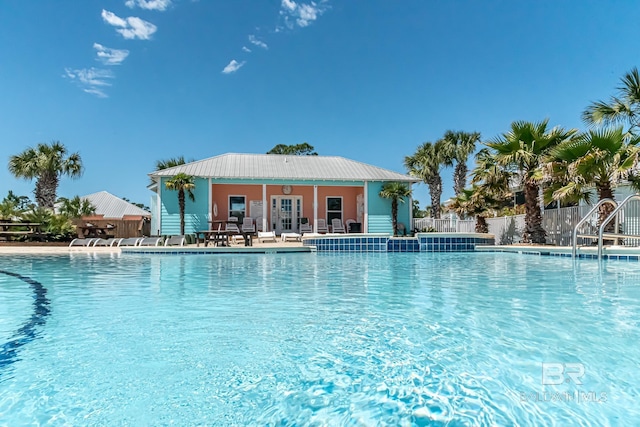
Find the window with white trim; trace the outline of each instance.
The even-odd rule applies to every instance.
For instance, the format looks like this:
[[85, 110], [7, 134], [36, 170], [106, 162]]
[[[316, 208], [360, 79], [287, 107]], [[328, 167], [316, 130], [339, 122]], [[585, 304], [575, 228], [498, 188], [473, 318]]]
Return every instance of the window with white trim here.
[[341, 196], [339, 197], [327, 197], [326, 202], [327, 200], [326, 207], [326, 220], [328, 224], [331, 224], [332, 219], [336, 218], [342, 220], [343, 200]]
[[246, 196], [229, 196], [229, 217], [237, 217], [239, 222], [242, 222], [246, 214]]

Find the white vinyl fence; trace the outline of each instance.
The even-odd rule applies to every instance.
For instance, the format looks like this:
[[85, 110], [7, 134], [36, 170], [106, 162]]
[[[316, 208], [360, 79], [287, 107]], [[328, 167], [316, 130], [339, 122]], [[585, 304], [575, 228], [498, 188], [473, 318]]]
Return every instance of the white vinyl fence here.
[[415, 218], [413, 222], [413, 229], [418, 231], [453, 232], [458, 232], [462, 233], [469, 232], [475, 232], [475, 220], [462, 220], [454, 218], [446, 219], [420, 218]]

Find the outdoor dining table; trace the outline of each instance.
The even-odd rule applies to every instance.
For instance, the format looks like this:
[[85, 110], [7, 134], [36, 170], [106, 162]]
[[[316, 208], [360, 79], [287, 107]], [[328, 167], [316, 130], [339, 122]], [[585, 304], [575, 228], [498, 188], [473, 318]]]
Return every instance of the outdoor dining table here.
[[223, 223], [225, 226], [230, 223], [237, 224], [237, 221], [229, 220], [212, 220], [214, 221], [209, 221], [212, 225], [211, 229], [207, 230], [203, 230], [196, 232], [197, 236], [196, 242], [198, 247], [200, 242], [199, 236], [202, 235], [204, 238], [204, 247], [208, 246], [209, 241], [213, 241], [215, 245], [229, 246], [229, 237], [233, 235], [242, 235], [243, 237], [245, 246], [252, 246], [252, 233], [250, 232], [242, 231], [239, 227], [240, 233], [234, 231], [223, 229]]

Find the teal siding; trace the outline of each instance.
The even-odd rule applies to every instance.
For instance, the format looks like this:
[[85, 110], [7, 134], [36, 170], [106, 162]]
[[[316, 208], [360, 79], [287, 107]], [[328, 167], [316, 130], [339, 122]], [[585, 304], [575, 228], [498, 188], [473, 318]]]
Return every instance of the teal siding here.
[[157, 193], [153, 193], [151, 197], [150, 204], [150, 210], [152, 215], [151, 219], [150, 230], [151, 235], [159, 235], [159, 219], [157, 214], [158, 210], [157, 211], [158, 205], [158, 197]]
[[[373, 233], [384, 233], [393, 234], [392, 218], [391, 211], [391, 200], [382, 198], [378, 196], [385, 182], [368, 182], [368, 232]], [[405, 203], [398, 203], [398, 222], [404, 224], [408, 233], [411, 227], [409, 222], [410, 216], [410, 206], [409, 199], [405, 199]]]
[[[195, 188], [193, 191], [195, 198], [195, 202], [191, 201], [188, 196], [186, 197], [185, 210], [185, 233], [189, 234], [199, 230], [204, 230], [209, 228], [208, 219], [209, 190], [208, 179], [204, 178], [195, 178]], [[178, 201], [178, 192], [166, 189], [165, 183], [169, 178], [162, 178], [160, 185], [161, 191], [161, 235], [175, 235], [180, 234], [180, 219]]]

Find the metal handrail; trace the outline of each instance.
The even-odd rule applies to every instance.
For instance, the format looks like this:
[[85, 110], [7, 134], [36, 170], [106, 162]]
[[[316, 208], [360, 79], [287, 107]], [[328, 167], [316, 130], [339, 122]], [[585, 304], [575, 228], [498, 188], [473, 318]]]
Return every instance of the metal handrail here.
[[[601, 259], [603, 254], [603, 240], [604, 228], [613, 218], [617, 219], [617, 215], [620, 210], [630, 201], [634, 199], [640, 200], [640, 194], [632, 194], [623, 200], [614, 210], [603, 222], [600, 226], [599, 230], [598, 239], [598, 259]], [[615, 234], [618, 234], [618, 224], [616, 220]], [[617, 244], [617, 237], [616, 242]]]
[[603, 205], [606, 203], [609, 203], [616, 207], [618, 206], [614, 199], [606, 198], [601, 200], [580, 220], [574, 228], [572, 236], [572, 257], [575, 258], [577, 254], [577, 242], [578, 228], [591, 217], [591, 215]]

